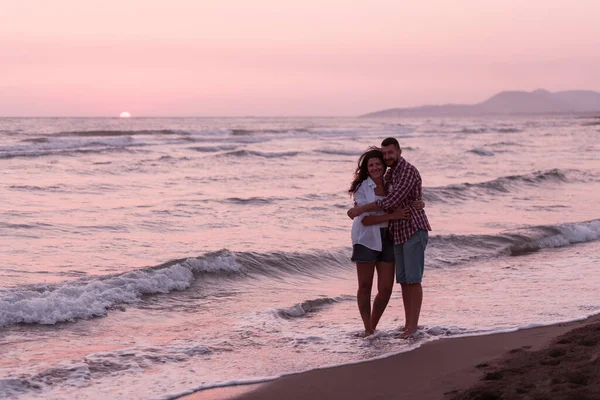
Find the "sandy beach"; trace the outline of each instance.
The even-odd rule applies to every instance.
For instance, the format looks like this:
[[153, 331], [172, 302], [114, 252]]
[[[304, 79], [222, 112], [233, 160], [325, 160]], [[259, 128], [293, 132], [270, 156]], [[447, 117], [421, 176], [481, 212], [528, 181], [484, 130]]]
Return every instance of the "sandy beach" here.
[[355, 364], [310, 371], [288, 376], [259, 385], [244, 386], [204, 391], [185, 396], [186, 400], [212, 400], [233, 399], [240, 400], [275, 399], [454, 399], [600, 399], [600, 315], [584, 320], [491, 335], [449, 338], [427, 343], [415, 350], [386, 358]]

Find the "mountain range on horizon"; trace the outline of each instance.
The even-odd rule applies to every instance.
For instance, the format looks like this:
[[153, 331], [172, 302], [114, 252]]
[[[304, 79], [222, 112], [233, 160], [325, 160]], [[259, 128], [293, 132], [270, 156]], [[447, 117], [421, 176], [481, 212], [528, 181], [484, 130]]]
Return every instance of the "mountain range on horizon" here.
[[360, 117], [420, 117], [437, 116], [450, 117], [496, 115], [533, 114], [558, 114], [581, 113], [600, 113], [600, 92], [584, 90], [578, 90], [551, 92], [544, 89], [539, 89], [531, 92], [523, 91], [503, 91], [482, 102], [475, 104], [460, 104], [428, 105], [406, 108], [394, 108], [368, 113]]

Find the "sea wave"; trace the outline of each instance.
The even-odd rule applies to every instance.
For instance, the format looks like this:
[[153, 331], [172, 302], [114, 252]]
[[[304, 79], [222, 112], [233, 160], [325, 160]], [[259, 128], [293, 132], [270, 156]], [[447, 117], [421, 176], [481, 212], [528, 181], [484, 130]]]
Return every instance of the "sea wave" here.
[[489, 146], [522, 146], [522, 144], [516, 142], [508, 141], [502, 141], [500, 142], [493, 143]]
[[234, 150], [238, 147], [234, 145], [219, 145], [215, 146], [201, 146], [189, 147], [189, 149], [194, 150], [200, 152], [208, 153], [224, 151], [230, 151]]
[[304, 317], [311, 313], [317, 312], [318, 311], [329, 305], [341, 302], [347, 300], [355, 300], [354, 296], [341, 296], [336, 298], [325, 297], [307, 300], [290, 307], [276, 309], [274, 312], [278, 316], [286, 319]]
[[523, 131], [517, 128], [497, 128], [496, 127], [495, 132], [502, 133], [518, 133]]
[[[142, 301], [143, 296], [187, 290], [197, 279], [212, 277], [221, 280], [260, 276], [275, 279], [299, 276], [318, 278], [339, 276], [340, 270], [353, 270], [353, 265], [349, 258], [350, 248], [301, 253], [291, 252], [232, 252], [225, 250], [207, 253], [202, 256], [170, 261], [160, 265], [116, 275], [89, 277], [53, 285], [48, 284], [0, 289], [0, 327], [19, 323], [36, 324], [50, 324], [102, 316], [124, 304], [135, 304]], [[471, 262], [478, 259], [521, 255], [546, 249], [566, 246], [600, 239], [600, 219], [588, 221], [544, 226], [534, 226], [493, 235], [432, 235], [428, 249], [428, 268], [447, 268]], [[289, 307], [274, 310], [280, 317], [297, 318], [343, 299], [333, 298], [312, 299]]]
[[583, 123], [582, 126], [600, 126], [600, 120], [596, 120], [598, 121], [594, 121]]
[[18, 157], [39, 157], [51, 155], [70, 155], [92, 153], [97, 153], [109, 151], [119, 151], [131, 147], [142, 146], [146, 144], [135, 140], [129, 136], [122, 136], [118, 137], [92, 138], [58, 138], [47, 141], [43, 141], [25, 142], [24, 144], [5, 146], [0, 146], [0, 159], [6, 159]]
[[519, 187], [526, 186], [535, 186], [548, 183], [554, 183], [571, 182], [580, 180], [587, 174], [578, 170], [569, 170], [551, 169], [553, 170], [537, 171], [529, 174], [505, 176], [497, 178], [493, 180], [476, 183], [468, 183], [454, 184], [438, 187], [427, 187], [423, 188], [423, 196], [425, 201], [438, 202], [444, 202], [460, 200], [466, 200], [474, 197], [478, 197], [483, 194], [494, 195], [505, 193], [509, 193]]
[[37, 137], [35, 138], [30, 138], [21, 140], [21, 142], [30, 143], [48, 143], [49, 141], [49, 139], [44, 137]]
[[260, 205], [271, 204], [275, 202], [280, 201], [286, 200], [286, 198], [276, 197], [269, 198], [257, 197], [242, 198], [236, 197], [232, 197], [225, 200], [225, 201], [230, 203], [244, 205]]
[[38, 372], [21, 374], [17, 377], [0, 378], [0, 393], [10, 398], [28, 394], [36, 394], [35, 398], [41, 398], [40, 391], [53, 388], [60, 384], [81, 385], [107, 377], [112, 377], [124, 373], [137, 372], [141, 369], [152, 368], [157, 365], [184, 362], [194, 358], [209, 357], [224, 350], [222, 348], [212, 347], [192, 343], [188, 345], [171, 345], [147, 347], [135, 347], [104, 351], [87, 354], [83, 359], [63, 360], [57, 365], [50, 366]]
[[[0, 327], [19, 323], [34, 324], [51, 324], [103, 316], [109, 311], [123, 304], [134, 304], [140, 302], [144, 295], [163, 294], [187, 289], [197, 279], [207, 274], [221, 277], [259, 275], [271, 277], [290, 275], [322, 276], [330, 269], [335, 270], [343, 266], [350, 267], [348, 252], [285, 253], [281, 252], [267, 253], [242, 252], [234, 253], [226, 250], [211, 252], [199, 257], [175, 260], [156, 266], [133, 271], [122, 274], [99, 277], [88, 277], [77, 280], [53, 285], [47, 284], [13, 288], [4, 288], [0, 290]], [[314, 265], [327, 265], [318, 271], [314, 271]]]
[[233, 137], [222, 136], [222, 134], [218, 133], [202, 132], [191, 136], [181, 136], [177, 138], [179, 140], [183, 142], [194, 143], [208, 143], [213, 144], [217, 143], [234, 144], [254, 144], [267, 142], [273, 139], [268, 137], [252, 136], [251, 135], [245, 136], [240, 135]]
[[494, 156], [494, 152], [491, 151], [484, 148], [478, 147], [480, 148], [475, 148], [468, 151], [477, 155], [484, 156]]
[[64, 191], [65, 189], [63, 185], [35, 186], [37, 185], [11, 185], [7, 187], [10, 189], [30, 192], [37, 191], [48, 191], [53, 192], [60, 191]]
[[461, 129], [453, 132], [456, 133], [470, 134], [491, 133], [519, 133], [523, 131], [517, 128], [511, 127], [504, 127], [506, 128], [498, 127], [488, 127], [468, 128], [466, 127]]
[[256, 134], [272, 134], [295, 133], [309, 133], [309, 130], [304, 128], [290, 128], [288, 129], [232, 129], [230, 133], [234, 136], [250, 136]]
[[84, 149], [58, 150], [46, 151], [15, 152], [11, 153], [0, 153], [0, 159], [25, 158], [35, 158], [49, 156], [73, 156], [89, 154], [101, 154], [111, 152], [109, 153], [125, 152], [130, 151], [123, 147], [104, 147], [106, 148]]
[[600, 219], [579, 223], [570, 223], [551, 226], [543, 226], [535, 228], [533, 235], [529, 235], [524, 237], [517, 235], [518, 241], [512, 244], [508, 247], [508, 251], [511, 256], [518, 256], [538, 251], [542, 249], [562, 247], [574, 244], [592, 241], [600, 239]]
[[456, 133], [465, 133], [469, 134], [476, 133], [484, 133], [487, 131], [486, 128], [463, 128], [454, 132]]
[[289, 157], [298, 155], [300, 153], [296, 151], [284, 152], [265, 152], [246, 150], [238, 150], [234, 151], [228, 152], [219, 155], [221, 156], [236, 157], [249, 157], [253, 156], [257, 157], [270, 158]]
[[183, 290], [189, 287], [194, 280], [194, 273], [212, 273], [216, 272], [233, 273], [239, 272], [240, 268], [231, 255], [218, 253], [204, 257], [173, 261], [157, 267], [132, 271], [124, 274], [85, 279], [53, 285], [36, 285], [28, 287], [4, 290], [0, 293], [0, 327], [18, 323], [28, 323], [51, 324], [106, 315], [107, 311], [121, 304], [138, 303], [143, 295], [165, 293], [175, 290]]
[[354, 156], [358, 156], [362, 155], [364, 151], [355, 150], [335, 149], [318, 149], [314, 152], [332, 155]]
[[182, 130], [158, 129], [160, 130], [93, 130], [71, 131], [60, 132], [50, 135], [56, 137], [72, 136], [79, 137], [112, 137], [123, 136], [146, 135], [168, 135], [189, 134], [189, 132]]
[[555, 248], [593, 241], [600, 239], [600, 218], [589, 221], [540, 226], [533, 226], [513, 231], [504, 232], [494, 235], [438, 235], [431, 237], [428, 249], [428, 256], [431, 260], [430, 267], [445, 267], [463, 264], [483, 258], [491, 258], [507, 256], [518, 256], [550, 248]]

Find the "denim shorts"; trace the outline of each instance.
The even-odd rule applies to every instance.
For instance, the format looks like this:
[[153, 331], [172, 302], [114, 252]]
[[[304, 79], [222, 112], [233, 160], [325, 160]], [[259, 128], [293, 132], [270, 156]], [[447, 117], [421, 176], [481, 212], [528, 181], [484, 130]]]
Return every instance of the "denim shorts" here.
[[394, 254], [396, 262], [396, 279], [397, 283], [421, 283], [424, 271], [424, 254], [428, 239], [428, 231], [424, 230], [417, 230], [413, 236], [406, 242], [402, 244], [394, 244]]
[[382, 247], [382, 251], [373, 250], [363, 245], [359, 244], [354, 244], [351, 260], [354, 262], [385, 262], [394, 263], [394, 246], [391, 240], [390, 240], [388, 228], [380, 228], [381, 235]]

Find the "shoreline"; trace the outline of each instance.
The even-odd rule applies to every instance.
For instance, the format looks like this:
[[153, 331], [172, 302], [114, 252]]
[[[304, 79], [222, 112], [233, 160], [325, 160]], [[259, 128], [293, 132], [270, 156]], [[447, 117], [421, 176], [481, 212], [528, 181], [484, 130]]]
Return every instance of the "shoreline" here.
[[[596, 329], [595, 333], [600, 339], [600, 313], [586, 318], [567, 322], [497, 333], [443, 338], [427, 342], [412, 350], [375, 359], [293, 373], [264, 382], [206, 389], [178, 397], [170, 397], [188, 400], [252, 400], [285, 398], [289, 400], [311, 398], [352, 399], [386, 399], [391, 398], [450, 399], [479, 383], [480, 379], [490, 373], [489, 369], [509, 356], [520, 356], [524, 359], [530, 359], [534, 353], [546, 349], [561, 335], [572, 334], [575, 329], [591, 326]], [[543, 375], [551, 364], [528, 369], [539, 369]]]

